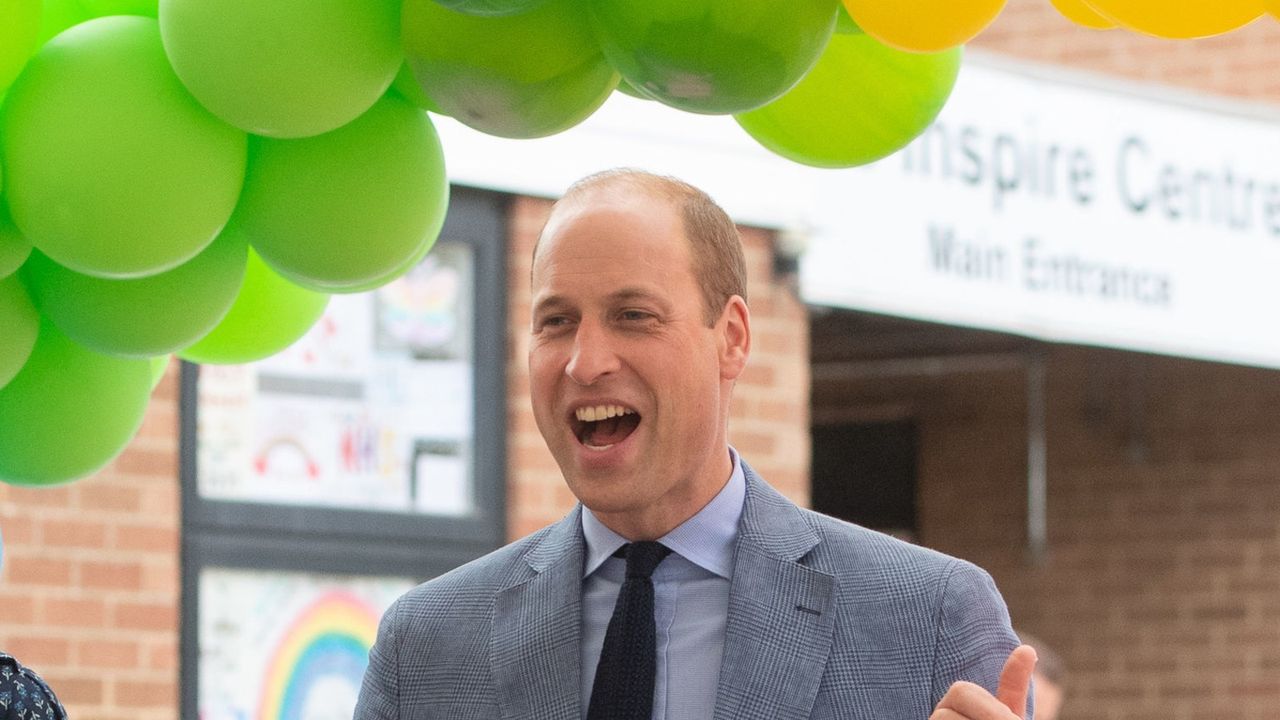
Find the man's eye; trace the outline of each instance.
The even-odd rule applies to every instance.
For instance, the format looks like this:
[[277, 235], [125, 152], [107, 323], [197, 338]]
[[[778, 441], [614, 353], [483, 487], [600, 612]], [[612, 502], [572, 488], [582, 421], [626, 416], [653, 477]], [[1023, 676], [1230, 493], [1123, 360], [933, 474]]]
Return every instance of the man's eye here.
[[565, 326], [570, 322], [569, 318], [565, 316], [551, 316], [540, 320], [539, 327], [549, 328]]
[[619, 318], [624, 321], [633, 322], [650, 320], [653, 317], [651, 313], [640, 310], [626, 310], [619, 313]]

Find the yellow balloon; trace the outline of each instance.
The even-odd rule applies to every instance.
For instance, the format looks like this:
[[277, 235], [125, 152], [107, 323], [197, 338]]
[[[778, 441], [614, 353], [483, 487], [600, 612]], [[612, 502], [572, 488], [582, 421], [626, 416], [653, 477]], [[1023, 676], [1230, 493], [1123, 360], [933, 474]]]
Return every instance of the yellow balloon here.
[[1265, 0], [1264, 5], [1266, 9], [1275, 19], [1280, 20], [1280, 0]]
[[1245, 25], [1260, 17], [1264, 11], [1263, 0], [1086, 0], [1097, 12], [1128, 29], [1162, 38], [1177, 39], [1202, 38], [1229, 32]]
[[967, 0], [961, 3], [954, 0], [842, 0], [855, 23], [869, 35], [887, 45], [903, 50], [915, 52], [937, 52], [961, 45], [975, 37], [993, 21], [1004, 7], [1006, 0]]
[[1085, 0], [1051, 0], [1052, 4], [1064, 17], [1081, 26], [1094, 29], [1112, 29], [1117, 27], [1117, 23], [1100, 14]]

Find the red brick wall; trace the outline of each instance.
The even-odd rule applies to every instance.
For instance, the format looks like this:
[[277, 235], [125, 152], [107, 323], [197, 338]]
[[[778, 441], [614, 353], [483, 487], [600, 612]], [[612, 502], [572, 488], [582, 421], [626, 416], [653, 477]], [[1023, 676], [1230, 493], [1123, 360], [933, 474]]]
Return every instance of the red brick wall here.
[[[799, 502], [807, 502], [809, 455], [808, 418], [808, 326], [805, 310], [784, 282], [773, 279], [772, 235], [759, 230], [742, 229], [749, 274], [748, 292], [754, 342], [748, 369], [736, 386], [730, 422], [730, 441], [751, 464], [778, 489]], [[575, 503], [537, 429], [530, 406], [527, 364], [530, 309], [530, 274], [532, 249], [552, 204], [545, 200], [518, 198], [513, 205], [508, 256], [509, 319], [508, 356], [508, 535], [518, 538], [562, 517]]]
[[37, 670], [56, 691], [72, 717], [99, 720], [165, 720], [175, 718], [178, 699], [179, 556], [180, 500], [178, 477], [177, 364], [156, 390], [141, 431], [126, 451], [95, 476], [59, 487], [39, 489], [19, 488], [0, 483], [0, 526], [4, 539], [4, 567], [0, 577], [0, 647]]

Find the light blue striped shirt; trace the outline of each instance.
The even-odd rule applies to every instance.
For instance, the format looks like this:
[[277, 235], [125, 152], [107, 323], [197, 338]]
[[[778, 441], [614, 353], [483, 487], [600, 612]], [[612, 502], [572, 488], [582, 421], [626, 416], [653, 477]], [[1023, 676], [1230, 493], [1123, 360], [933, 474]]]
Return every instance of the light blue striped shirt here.
[[[713, 715], [724, 643], [736, 537], [745, 497], [745, 478], [736, 451], [730, 448], [734, 468], [725, 487], [700, 512], [658, 540], [673, 551], [655, 570], [656, 671], [653, 720], [705, 720]], [[604, 635], [625, 575], [625, 561], [611, 555], [628, 541], [608, 528], [585, 506], [581, 517], [587, 547], [582, 592], [581, 694], [582, 712], [585, 719]]]

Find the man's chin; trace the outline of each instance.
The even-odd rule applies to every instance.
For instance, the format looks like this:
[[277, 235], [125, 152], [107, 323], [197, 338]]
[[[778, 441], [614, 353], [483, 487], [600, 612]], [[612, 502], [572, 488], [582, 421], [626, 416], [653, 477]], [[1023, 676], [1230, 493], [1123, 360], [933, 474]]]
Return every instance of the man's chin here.
[[564, 474], [566, 483], [570, 490], [582, 503], [596, 512], [610, 513], [625, 510], [629, 505], [629, 498], [634, 494], [638, 487], [632, 474], [619, 471], [585, 471], [579, 467]]

